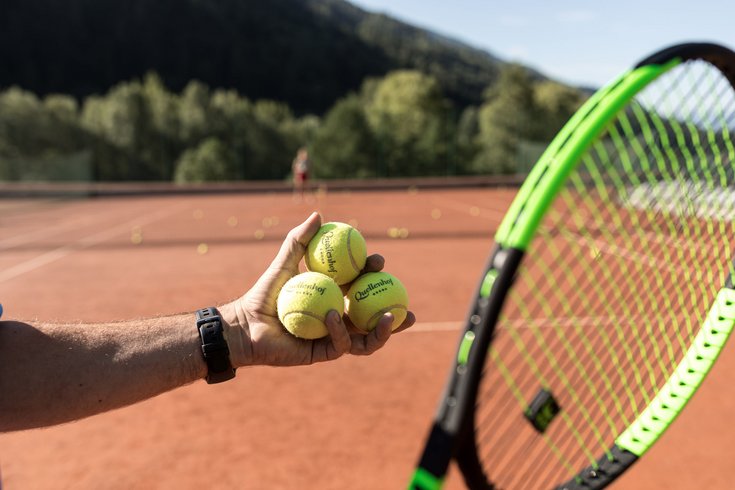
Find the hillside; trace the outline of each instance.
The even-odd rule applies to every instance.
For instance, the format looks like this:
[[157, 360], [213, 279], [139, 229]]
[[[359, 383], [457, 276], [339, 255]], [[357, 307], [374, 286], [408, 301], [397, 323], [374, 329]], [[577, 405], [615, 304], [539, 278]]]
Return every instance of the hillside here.
[[385, 16], [368, 12], [341, 0], [189, 0], [130, 0], [123, 2], [108, 0], [3, 0], [0, 4], [0, 58], [4, 61], [0, 74], [0, 88], [17, 85], [40, 94], [67, 93], [79, 98], [96, 93], [103, 93], [120, 81], [143, 76], [147, 71], [156, 71], [171, 90], [180, 91], [190, 79], [198, 79], [213, 87], [234, 88], [250, 99], [273, 99], [286, 102], [296, 113], [322, 113], [347, 92], [357, 89], [367, 76], [379, 76], [398, 68], [417, 68], [438, 78], [445, 94], [460, 107], [479, 103], [483, 89], [496, 78], [502, 62], [487, 53]]

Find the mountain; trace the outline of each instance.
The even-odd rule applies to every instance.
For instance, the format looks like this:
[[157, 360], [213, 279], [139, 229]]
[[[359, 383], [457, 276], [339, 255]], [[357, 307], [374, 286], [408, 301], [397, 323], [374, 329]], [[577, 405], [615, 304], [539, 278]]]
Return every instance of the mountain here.
[[380, 14], [367, 12], [342, 0], [107, 0], [1, 0], [0, 5], [0, 59], [4, 60], [0, 74], [0, 89], [14, 85], [42, 94], [68, 93], [80, 98], [95, 93], [103, 93], [120, 81], [140, 77], [149, 71], [157, 71], [169, 89], [180, 91], [190, 79], [199, 79], [212, 87], [233, 88], [251, 99], [269, 98], [286, 102], [298, 113], [324, 113], [339, 97], [359, 88], [365, 77], [380, 76], [397, 68], [416, 68], [437, 77], [446, 93], [459, 107], [479, 103], [484, 88], [495, 79], [503, 62], [486, 52]]

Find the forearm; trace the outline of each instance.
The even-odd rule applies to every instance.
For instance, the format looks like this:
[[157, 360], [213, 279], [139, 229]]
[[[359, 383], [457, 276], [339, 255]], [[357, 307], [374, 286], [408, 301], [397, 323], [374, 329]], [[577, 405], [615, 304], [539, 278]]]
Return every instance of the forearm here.
[[173, 316], [106, 324], [32, 324], [10, 321], [0, 322], [0, 431], [17, 430], [62, 423], [131, 404], [205, 377], [207, 368], [202, 356], [199, 338], [192, 313]]

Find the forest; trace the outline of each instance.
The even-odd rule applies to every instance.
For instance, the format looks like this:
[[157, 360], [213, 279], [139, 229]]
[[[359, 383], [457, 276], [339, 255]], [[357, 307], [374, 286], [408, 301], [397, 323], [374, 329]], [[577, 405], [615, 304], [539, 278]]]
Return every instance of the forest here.
[[293, 157], [299, 148], [309, 148], [314, 177], [321, 179], [525, 173], [555, 133], [584, 100], [586, 91], [560, 84], [522, 66], [501, 61], [487, 53], [381, 15], [369, 13], [340, 0], [277, 0], [266, 2], [224, 0], [167, 2], [69, 0], [62, 4], [44, 0], [6, 0], [0, 7], [0, 47], [7, 69], [0, 72], [0, 181], [168, 181], [267, 180], [288, 178]]
[[0, 180], [134, 181], [143, 180], [190, 182], [229, 180], [287, 179], [294, 154], [301, 147], [309, 148], [315, 178], [359, 178], [523, 173], [531, 166], [548, 142], [584, 99], [582, 92], [551, 81], [533, 81], [522, 67], [510, 64], [502, 70], [497, 82], [486, 89], [483, 104], [458, 110], [442, 92], [435, 78], [414, 70], [398, 70], [380, 78], [367, 79], [359, 89], [339, 99], [324, 115], [296, 115], [286, 103], [269, 100], [251, 100], [234, 90], [212, 89], [202, 82], [191, 81], [179, 93], [169, 90], [154, 72], [141, 79], [121, 82], [101, 96], [88, 96], [80, 103], [71, 95], [51, 94], [43, 97], [14, 86], [0, 93]]

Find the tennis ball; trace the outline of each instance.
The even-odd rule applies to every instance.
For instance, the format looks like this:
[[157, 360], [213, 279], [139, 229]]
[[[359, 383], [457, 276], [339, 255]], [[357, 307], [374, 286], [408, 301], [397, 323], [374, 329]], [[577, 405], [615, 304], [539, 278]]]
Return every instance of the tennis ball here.
[[365, 240], [357, 230], [348, 224], [336, 222], [328, 222], [322, 226], [308, 244], [304, 259], [307, 270], [323, 273], [331, 277], [340, 285], [347, 284], [357, 277], [366, 264], [367, 250]]
[[292, 277], [280, 290], [277, 300], [277, 310], [279, 319], [288, 331], [297, 337], [307, 339], [317, 339], [329, 335], [325, 323], [327, 313], [331, 310], [335, 310], [342, 316], [344, 309], [344, 301], [341, 289], [331, 278], [323, 274], [315, 272], [306, 272]]
[[393, 275], [383, 272], [365, 273], [352, 284], [346, 296], [345, 305], [347, 314], [352, 322], [358, 329], [368, 332], [376, 328], [379, 320], [384, 314], [390, 312], [394, 317], [392, 328], [394, 330], [403, 323], [406, 317], [408, 306], [408, 294], [402, 283]]

